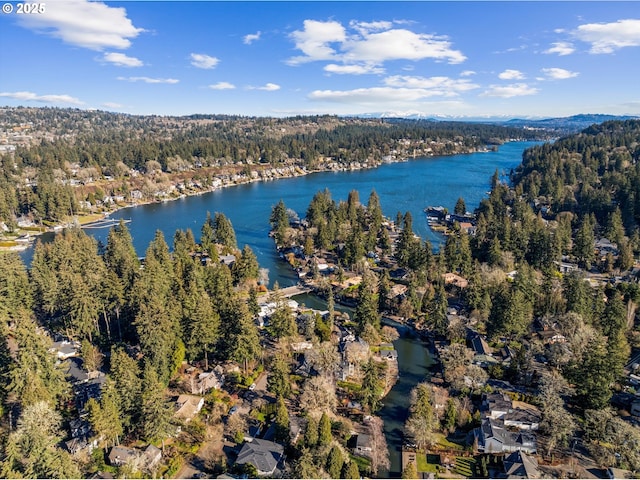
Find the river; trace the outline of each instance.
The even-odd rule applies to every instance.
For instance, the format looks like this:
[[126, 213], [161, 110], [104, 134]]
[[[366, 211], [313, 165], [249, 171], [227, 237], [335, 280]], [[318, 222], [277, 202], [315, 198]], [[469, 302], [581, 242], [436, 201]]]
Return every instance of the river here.
[[[361, 202], [366, 203], [372, 188], [378, 193], [384, 214], [393, 219], [396, 213], [410, 211], [413, 217], [414, 231], [437, 246], [443, 238], [429, 230], [423, 210], [428, 205], [442, 205], [452, 211], [458, 197], [464, 197], [468, 210], [475, 209], [490, 187], [490, 178], [497, 168], [504, 175], [520, 163], [524, 149], [539, 142], [511, 142], [500, 146], [499, 151], [417, 159], [395, 164], [385, 164], [375, 169], [346, 172], [323, 172], [300, 177], [230, 187], [201, 195], [183, 198], [175, 201], [127, 208], [111, 214], [112, 219], [131, 219], [129, 226], [137, 253], [142, 256], [158, 228], [171, 245], [175, 230], [191, 228], [197, 240], [207, 212], [222, 212], [230, 219], [235, 229], [239, 247], [249, 244], [257, 256], [261, 267], [269, 270], [270, 283], [277, 281], [282, 287], [296, 284], [297, 278], [286, 264], [279, 259], [272, 240], [268, 237], [269, 227], [268, 221], [272, 207], [280, 200], [303, 217], [315, 192], [328, 188], [335, 200], [346, 200], [350, 190], [359, 190]], [[411, 389], [429, 376], [428, 368], [432, 361], [430, 354], [421, 341], [411, 336], [411, 332], [399, 326], [401, 337], [394, 343], [398, 353], [400, 377], [397, 383], [386, 397], [380, 414], [385, 423], [385, 431], [391, 455], [391, 468], [386, 476], [398, 476], [400, 471], [400, 447], [402, 443], [402, 429], [408, 413]], [[97, 230], [93, 229], [86, 232], [106, 244], [108, 229]], [[322, 306], [318, 299], [307, 296], [298, 299], [318, 309]], [[32, 252], [31, 248], [21, 254], [26, 263], [30, 263]]]

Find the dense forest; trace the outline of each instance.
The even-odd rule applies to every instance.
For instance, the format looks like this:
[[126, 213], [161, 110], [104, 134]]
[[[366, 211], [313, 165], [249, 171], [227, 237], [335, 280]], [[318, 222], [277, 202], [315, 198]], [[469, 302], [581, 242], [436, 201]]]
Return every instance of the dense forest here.
[[[492, 380], [511, 387], [510, 394], [531, 402], [541, 413], [539, 459], [570, 458], [575, 447], [601, 465], [640, 471], [640, 430], [631, 422], [625, 397], [636, 392], [628, 380], [631, 356], [640, 346], [640, 326], [635, 312], [640, 298], [635, 260], [640, 252], [637, 206], [640, 122], [625, 121], [592, 126], [581, 133], [527, 150], [509, 186], [494, 174], [491, 191], [473, 215], [473, 228], [463, 228], [456, 218], [440, 251], [414, 234], [411, 214], [399, 212], [393, 220], [384, 218], [375, 190], [364, 204], [355, 190], [345, 201], [335, 201], [328, 190], [316, 193], [300, 220], [281, 202], [274, 206], [270, 220], [277, 249], [300, 271], [307, 269], [306, 283], [327, 300], [329, 316], [295, 316], [275, 287], [270, 324], [259, 328], [259, 266], [250, 246], [238, 247], [231, 222], [221, 213], [206, 216], [197, 239], [192, 231], [176, 231], [170, 245], [159, 231], [141, 261], [136, 255], [125, 223], [113, 228], [104, 247], [78, 229], [68, 229], [49, 244], [37, 243], [29, 270], [14, 253], [0, 255], [0, 397], [2, 404], [0, 475], [4, 477], [81, 477], [105, 468], [105, 454], [112, 445], [162, 445], [169, 436], [180, 438], [164, 453], [168, 470], [185, 455], [180, 445], [201, 445], [207, 427], [202, 423], [180, 424], [184, 434], [177, 434], [171, 395], [182, 391], [183, 362], [204, 367], [233, 364], [232, 389], [246, 391], [264, 368], [268, 373], [268, 388], [277, 401], [260, 415], [273, 419], [277, 440], [287, 448], [288, 476], [299, 478], [372, 476], [384, 463], [359, 464], [346, 452], [350, 425], [338, 414], [338, 386], [368, 414], [376, 414], [388, 370], [368, 353], [357, 361], [357, 383], [335, 381], [341, 360], [335, 336], [339, 329], [352, 329], [366, 344], [376, 348], [394, 338], [382, 317], [399, 318], [440, 345], [438, 377], [443, 388], [424, 381], [414, 389], [406, 430], [420, 448], [430, 448], [441, 433], [473, 434], [479, 428], [481, 395], [494, 391]], [[102, 380], [97, 394], [87, 396], [50, 351], [53, 338], [78, 341], [82, 370]], [[309, 145], [339, 135], [344, 143], [384, 135], [400, 127], [403, 136], [424, 134], [419, 127], [345, 125], [309, 134]], [[247, 421], [226, 413], [231, 401], [216, 391], [206, 396], [206, 411], [213, 424], [225, 417], [225, 432], [240, 446]], [[59, 444], [77, 417], [89, 424], [87, 435], [98, 447], [88, 458], [72, 455]], [[60, 167], [65, 146], [72, 151], [77, 140], [55, 140], [15, 154]], [[484, 337], [493, 350], [509, 352], [510, 362], [479, 365], [467, 340], [470, 332]], [[309, 342], [309, 361], [317, 373], [300, 376], [293, 343]], [[289, 444], [289, 416], [295, 411], [306, 419], [300, 440]], [[334, 300], [354, 304], [352, 316], [337, 318]], [[146, 475], [128, 465], [111, 471], [123, 477]], [[211, 473], [230, 470], [224, 459], [207, 466]], [[332, 263], [336, 268], [320, 273], [318, 259]], [[462, 197], [454, 209], [457, 216], [467, 213]], [[206, 117], [223, 124], [250, 120]], [[381, 426], [374, 421], [370, 429], [381, 436]], [[452, 276], [467, 283], [447, 281]]]

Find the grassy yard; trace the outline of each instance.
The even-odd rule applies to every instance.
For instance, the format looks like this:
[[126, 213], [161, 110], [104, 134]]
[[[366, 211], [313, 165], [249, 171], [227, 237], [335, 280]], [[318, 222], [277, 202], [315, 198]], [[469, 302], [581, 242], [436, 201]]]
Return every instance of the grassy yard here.
[[[420, 472], [437, 473], [437, 464], [435, 463], [429, 463], [429, 460], [436, 462], [438, 457], [433, 455], [427, 455], [418, 453], [416, 456], [417, 464], [417, 471]], [[433, 457], [431, 459], [428, 457]]]
[[436, 446], [447, 449], [464, 450], [464, 446], [460, 444], [452, 442], [447, 439], [444, 434], [439, 433], [435, 434], [436, 438]]

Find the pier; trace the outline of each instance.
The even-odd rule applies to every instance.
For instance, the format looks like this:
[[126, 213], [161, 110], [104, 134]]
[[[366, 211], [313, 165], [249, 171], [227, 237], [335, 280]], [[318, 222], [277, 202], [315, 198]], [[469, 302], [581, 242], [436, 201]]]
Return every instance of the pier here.
[[282, 297], [286, 298], [290, 298], [297, 295], [308, 293], [313, 291], [313, 288], [307, 287], [300, 285], [296, 285], [290, 287], [282, 288], [279, 292]]

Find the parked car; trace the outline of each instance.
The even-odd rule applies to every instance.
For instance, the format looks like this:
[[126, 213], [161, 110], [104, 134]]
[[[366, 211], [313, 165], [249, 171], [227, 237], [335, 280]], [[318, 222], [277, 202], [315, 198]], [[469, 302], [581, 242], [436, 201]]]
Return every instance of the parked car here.
[[253, 383], [249, 386], [249, 390], [251, 391], [255, 390], [256, 386], [256, 385], [257, 384]]

